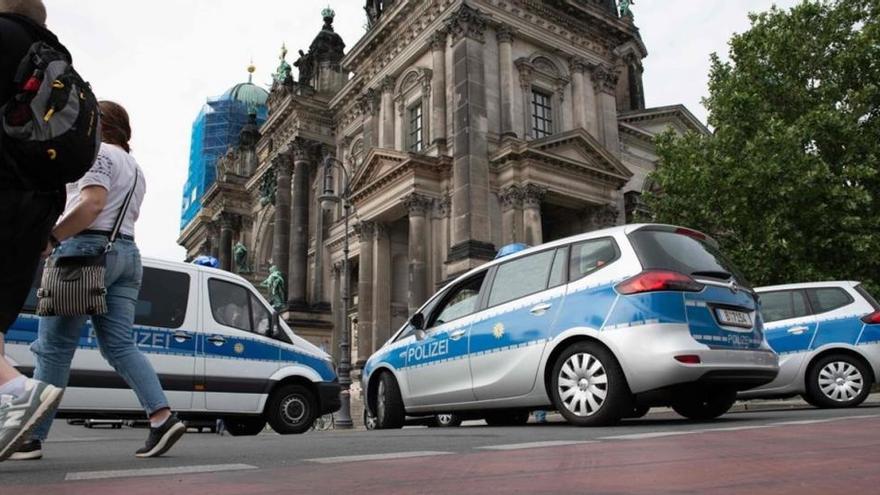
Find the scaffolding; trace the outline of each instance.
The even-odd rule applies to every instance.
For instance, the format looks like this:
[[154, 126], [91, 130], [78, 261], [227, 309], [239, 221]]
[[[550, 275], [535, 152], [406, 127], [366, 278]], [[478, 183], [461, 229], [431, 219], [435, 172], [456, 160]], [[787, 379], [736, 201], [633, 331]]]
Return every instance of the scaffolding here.
[[230, 91], [221, 96], [209, 99], [199, 113], [192, 127], [190, 155], [188, 177], [184, 187], [180, 229], [183, 230], [200, 211], [202, 198], [215, 180], [217, 159], [226, 153], [229, 148], [238, 145], [240, 132], [247, 123], [250, 111], [256, 111], [258, 127], [265, 122], [267, 115], [266, 104], [256, 105], [236, 99], [234, 93]]

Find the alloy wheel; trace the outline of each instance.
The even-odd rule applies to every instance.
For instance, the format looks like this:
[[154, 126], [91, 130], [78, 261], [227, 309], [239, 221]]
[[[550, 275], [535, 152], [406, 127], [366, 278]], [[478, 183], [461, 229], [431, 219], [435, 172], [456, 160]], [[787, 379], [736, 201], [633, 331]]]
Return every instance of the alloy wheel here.
[[604, 403], [608, 392], [608, 377], [604, 366], [596, 357], [588, 353], [576, 353], [569, 357], [561, 367], [558, 377], [558, 393], [563, 405], [573, 414], [580, 417], [588, 417], [598, 412]]

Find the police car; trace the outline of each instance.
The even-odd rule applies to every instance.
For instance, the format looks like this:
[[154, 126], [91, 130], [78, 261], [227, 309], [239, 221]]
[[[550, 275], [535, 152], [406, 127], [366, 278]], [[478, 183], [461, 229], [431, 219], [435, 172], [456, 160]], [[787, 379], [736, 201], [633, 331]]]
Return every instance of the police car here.
[[859, 282], [824, 282], [763, 287], [756, 289], [760, 296], [767, 340], [780, 357], [780, 373], [773, 382], [742, 394], [742, 398], [781, 397], [801, 394], [806, 401], [818, 407], [853, 407], [862, 403], [867, 397], [872, 386], [880, 377], [880, 305]]
[[652, 406], [670, 406], [687, 418], [708, 419], [724, 414], [735, 401], [737, 392], [768, 383], [778, 374], [778, 360], [764, 338], [755, 295], [710, 237], [689, 229], [663, 225], [628, 225], [584, 234], [516, 252], [468, 272], [438, 292], [366, 362], [362, 378], [367, 407], [376, 418], [377, 428], [399, 428], [407, 415], [455, 412], [462, 417], [483, 418], [491, 425], [525, 424], [532, 409], [556, 409], [573, 425], [600, 425], [643, 414]]
[[[145, 259], [142, 286], [137, 304], [133, 337], [156, 369], [171, 406], [184, 419], [224, 419], [228, 431], [235, 435], [258, 434], [268, 424], [281, 434], [301, 433], [309, 429], [316, 417], [338, 410], [340, 389], [330, 356], [294, 333], [254, 288], [243, 278], [221, 270], [190, 264]], [[88, 322], [82, 329], [79, 346], [73, 360], [69, 384], [59, 408], [59, 417], [143, 417], [144, 413], [134, 394], [100, 355], [93, 326]], [[27, 374], [33, 371], [34, 359], [28, 346], [37, 339], [38, 317], [33, 315], [36, 301], [33, 290], [25, 308], [7, 335], [7, 357]]]

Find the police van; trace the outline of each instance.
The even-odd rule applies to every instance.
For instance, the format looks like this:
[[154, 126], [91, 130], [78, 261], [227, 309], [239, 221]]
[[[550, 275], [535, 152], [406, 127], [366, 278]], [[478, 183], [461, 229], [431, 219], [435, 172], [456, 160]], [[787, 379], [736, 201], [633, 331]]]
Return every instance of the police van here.
[[[224, 419], [228, 431], [236, 436], [258, 434], [267, 423], [280, 434], [301, 433], [309, 429], [316, 417], [338, 410], [340, 389], [330, 355], [294, 333], [249, 282], [239, 276], [220, 270], [191, 264], [144, 259], [143, 282], [137, 304], [133, 337], [156, 369], [171, 406], [184, 419]], [[144, 413], [133, 393], [100, 354], [93, 326], [88, 321], [82, 329], [78, 348], [72, 363], [69, 385], [59, 408], [59, 417], [143, 417]], [[39, 318], [34, 315], [36, 299], [33, 290], [23, 311], [7, 334], [6, 356], [23, 371], [31, 374], [35, 360], [28, 346], [36, 340]]]
[[612, 424], [623, 418], [644, 415], [651, 406], [670, 406], [687, 418], [710, 419], [725, 413], [735, 401], [737, 392], [768, 383], [778, 374], [778, 359], [765, 340], [756, 295], [710, 237], [689, 229], [664, 225], [628, 225], [588, 233], [508, 254], [464, 274], [431, 297], [388, 342], [367, 360], [362, 378], [367, 406], [379, 428], [399, 428], [407, 416], [453, 412], [465, 418], [483, 418], [491, 425], [525, 424], [532, 409], [556, 409], [572, 424], [586, 426]]
[[764, 386], [743, 393], [742, 398], [767, 398], [800, 395], [809, 403], [818, 407], [834, 408], [858, 406], [867, 398], [873, 384], [880, 380], [880, 305], [861, 283], [849, 281], [781, 285], [758, 288], [768, 343], [780, 355], [780, 373], [774, 381]]

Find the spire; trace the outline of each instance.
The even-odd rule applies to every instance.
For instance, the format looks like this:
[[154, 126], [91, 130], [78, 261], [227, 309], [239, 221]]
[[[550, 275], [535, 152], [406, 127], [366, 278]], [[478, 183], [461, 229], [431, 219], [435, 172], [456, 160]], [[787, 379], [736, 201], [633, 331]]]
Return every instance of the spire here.
[[253, 58], [251, 58], [250, 63], [247, 68], [247, 72], [249, 73], [248, 79], [248, 83], [252, 83], [253, 75], [256, 69], [256, 68], [253, 62]]

